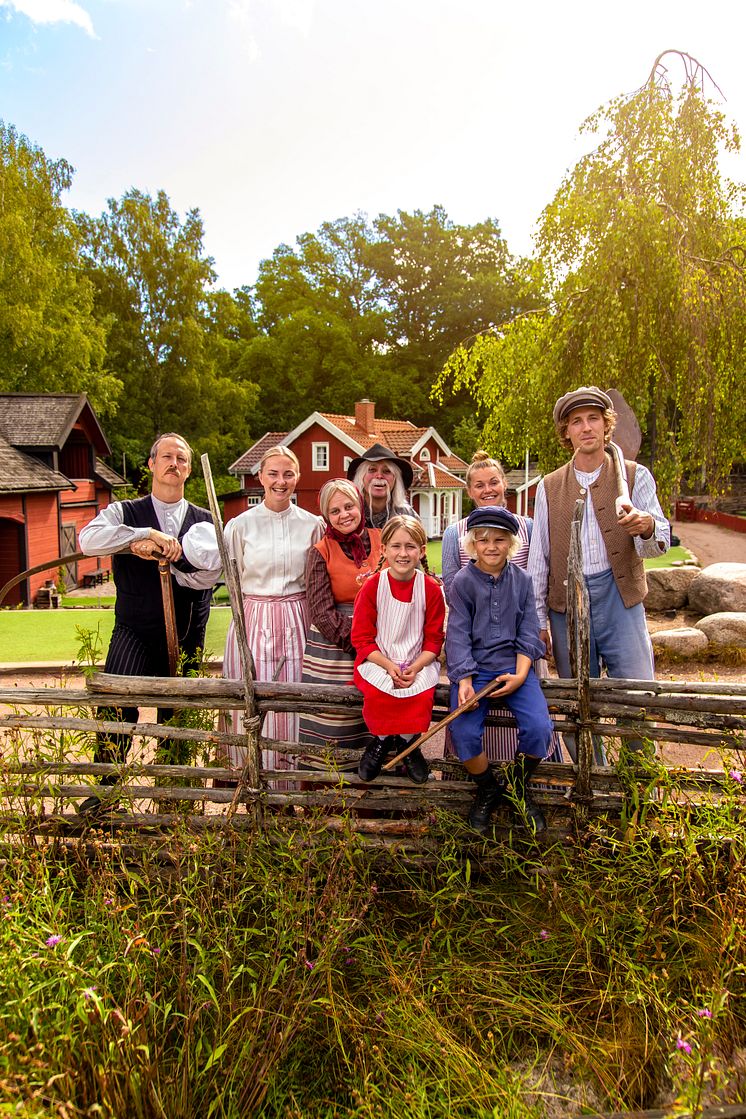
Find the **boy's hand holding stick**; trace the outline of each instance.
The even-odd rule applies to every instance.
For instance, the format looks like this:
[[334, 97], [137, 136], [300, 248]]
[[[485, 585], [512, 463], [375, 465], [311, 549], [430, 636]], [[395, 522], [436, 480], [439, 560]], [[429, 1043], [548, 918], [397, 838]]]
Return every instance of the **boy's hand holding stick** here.
[[383, 765], [382, 769], [388, 771], [397, 765], [401, 760], [428, 741], [433, 735], [447, 726], [459, 716], [476, 705], [480, 701], [502, 687], [504, 682], [501, 678], [496, 678], [451, 712], [442, 720], [430, 728], [416, 739], [404, 750]]

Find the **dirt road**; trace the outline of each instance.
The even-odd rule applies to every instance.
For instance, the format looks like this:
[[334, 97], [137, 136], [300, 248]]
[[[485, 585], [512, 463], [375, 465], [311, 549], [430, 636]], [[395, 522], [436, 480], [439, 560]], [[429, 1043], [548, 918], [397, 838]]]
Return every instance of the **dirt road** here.
[[673, 533], [678, 536], [682, 544], [697, 557], [701, 567], [720, 562], [729, 562], [746, 563], [746, 533], [741, 533], [703, 522], [692, 522], [674, 521], [672, 529]]

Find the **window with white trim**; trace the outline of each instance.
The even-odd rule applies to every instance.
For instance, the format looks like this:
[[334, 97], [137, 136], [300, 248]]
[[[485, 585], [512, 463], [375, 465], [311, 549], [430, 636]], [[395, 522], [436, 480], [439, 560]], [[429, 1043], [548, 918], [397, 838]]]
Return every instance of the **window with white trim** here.
[[329, 442], [314, 442], [312, 445], [312, 469], [316, 471], [329, 471]]
[[349, 456], [344, 456], [343, 461], [343, 468], [346, 473], [350, 466], [353, 459]]
[[426, 447], [421, 450], [419, 457], [421, 461], [430, 461], [431, 457], [430, 452]]

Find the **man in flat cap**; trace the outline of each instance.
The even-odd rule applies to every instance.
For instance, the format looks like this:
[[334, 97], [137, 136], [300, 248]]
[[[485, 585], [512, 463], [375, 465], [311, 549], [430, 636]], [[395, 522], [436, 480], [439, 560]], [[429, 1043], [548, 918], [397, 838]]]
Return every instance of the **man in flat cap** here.
[[[573, 454], [569, 463], [550, 474], [538, 485], [533, 529], [527, 569], [533, 580], [537, 610], [547, 648], [552, 650], [559, 675], [564, 679], [571, 676], [566, 617], [570, 527], [577, 499], [584, 498], [585, 508], [581, 531], [583, 567], [590, 602], [591, 676], [599, 676], [601, 660], [611, 678], [654, 679], [652, 648], [646, 624], [643, 602], [647, 589], [642, 558], [661, 555], [670, 546], [670, 528], [658, 501], [652, 473], [638, 463], [625, 461], [629, 499], [617, 515], [616, 502], [619, 492], [614, 464], [608, 448], [617, 418], [609, 395], [595, 386], [585, 386], [563, 395], [555, 404], [553, 417], [560, 443]], [[565, 737], [566, 745], [574, 758], [574, 741]], [[598, 745], [596, 760], [600, 763], [604, 758]]]

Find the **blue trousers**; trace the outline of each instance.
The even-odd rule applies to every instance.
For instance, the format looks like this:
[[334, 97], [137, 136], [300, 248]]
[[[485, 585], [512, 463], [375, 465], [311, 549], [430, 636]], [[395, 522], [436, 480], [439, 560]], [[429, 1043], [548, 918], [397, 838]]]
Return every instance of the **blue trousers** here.
[[[500, 703], [505, 705], [515, 717], [518, 729], [518, 752], [544, 759], [550, 752], [553, 727], [549, 715], [546, 700], [534, 671], [531, 667], [523, 685], [510, 695], [500, 698]], [[477, 707], [459, 716], [450, 726], [452, 740], [460, 760], [464, 761], [478, 756], [483, 750], [482, 737], [491, 699], [487, 697], [479, 702]], [[496, 672], [479, 672], [471, 679], [476, 693], [498, 675], [514, 670], [514, 663]], [[451, 711], [458, 707], [458, 684], [451, 684]]]
[[[590, 608], [590, 676], [597, 679], [601, 674], [600, 664], [602, 660], [609, 677], [625, 679], [653, 680], [654, 676], [653, 654], [642, 603], [629, 608], [625, 607], [616, 585], [611, 569], [605, 572], [585, 577], [588, 591]], [[554, 657], [559, 677], [564, 679], [572, 677], [570, 661], [566, 614], [549, 610], [549, 617]], [[575, 736], [565, 735], [565, 743], [572, 758], [576, 761]], [[595, 751], [597, 764], [605, 764], [605, 757], [599, 738]], [[640, 749], [642, 744], [637, 740], [629, 740], [628, 744], [631, 749]]]

